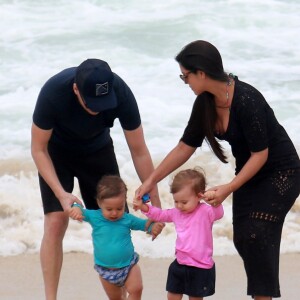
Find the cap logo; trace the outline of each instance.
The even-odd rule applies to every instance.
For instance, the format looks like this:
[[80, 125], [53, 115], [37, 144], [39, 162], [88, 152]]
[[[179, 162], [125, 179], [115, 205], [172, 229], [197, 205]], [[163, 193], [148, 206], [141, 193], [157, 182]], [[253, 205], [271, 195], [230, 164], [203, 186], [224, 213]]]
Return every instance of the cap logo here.
[[106, 82], [102, 84], [96, 84], [96, 96], [100, 96], [108, 94], [109, 85], [108, 82]]

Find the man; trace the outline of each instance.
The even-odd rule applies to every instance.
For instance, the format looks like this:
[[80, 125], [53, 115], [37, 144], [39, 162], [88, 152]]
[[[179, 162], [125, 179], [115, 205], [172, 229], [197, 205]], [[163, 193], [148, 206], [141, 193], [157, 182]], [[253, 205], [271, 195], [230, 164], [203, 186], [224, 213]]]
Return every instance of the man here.
[[[63, 257], [63, 250], [62, 243], [68, 224], [68, 211], [74, 202], [81, 203], [79, 199], [72, 194], [75, 176], [78, 180], [81, 195], [88, 209], [98, 209], [95, 198], [97, 181], [105, 174], [119, 174], [118, 167], [110, 134], [110, 129], [117, 117], [120, 121], [137, 173], [141, 181], [145, 180], [153, 170], [153, 166], [149, 151], [145, 143], [138, 107], [134, 95], [126, 84], [117, 74], [113, 73], [106, 62], [98, 59], [87, 59], [78, 66], [66, 69], [50, 78], [41, 89], [33, 115], [31, 152], [39, 173], [40, 188], [45, 216], [44, 221], [44, 233], [40, 254], [45, 286], [46, 300], [56, 300], [59, 280]], [[161, 206], [156, 186], [150, 193], [152, 204], [156, 206]]]

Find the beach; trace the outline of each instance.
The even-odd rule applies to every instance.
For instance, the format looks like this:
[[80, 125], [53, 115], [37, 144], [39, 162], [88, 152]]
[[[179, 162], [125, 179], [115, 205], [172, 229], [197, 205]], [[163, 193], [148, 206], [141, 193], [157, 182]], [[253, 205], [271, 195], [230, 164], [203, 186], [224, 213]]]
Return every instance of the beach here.
[[[42, 274], [40, 267], [38, 254], [23, 254], [15, 256], [0, 257], [0, 299], [7, 300], [35, 300], [44, 299]], [[93, 259], [92, 255], [83, 253], [68, 253], [64, 255], [64, 261], [59, 288], [58, 300], [92, 300], [107, 299], [96, 273], [93, 268]], [[241, 300], [252, 299], [246, 295], [246, 279], [243, 268], [241, 259], [236, 255], [218, 256], [214, 257], [216, 265], [217, 278], [215, 295], [207, 298], [214, 300], [228, 300], [237, 299]], [[153, 300], [166, 299], [165, 285], [168, 267], [173, 258], [154, 259], [152, 258], [141, 257], [139, 263], [142, 271], [144, 287], [142, 300]], [[289, 254], [282, 254], [280, 264], [281, 300], [290, 300], [299, 299], [300, 289], [300, 253], [293, 253]], [[186, 295], [183, 299], [188, 299]]]
[[[37, 171], [31, 155], [31, 136], [32, 116], [38, 96], [44, 83], [55, 74], [65, 69], [77, 66], [87, 58], [97, 58], [107, 61], [114, 72], [123, 79], [133, 92], [138, 104], [146, 142], [155, 166], [159, 164], [180, 139], [188, 122], [196, 96], [192, 90], [179, 77], [181, 70], [174, 58], [184, 45], [195, 40], [206, 40], [217, 46], [223, 57], [224, 70], [258, 89], [270, 105], [280, 123], [286, 130], [300, 155], [300, 96], [299, 65], [300, 39], [294, 38], [299, 35], [300, 21], [300, 1], [293, 0], [245, 1], [241, 0], [229, 1], [182, 0], [162, 1], [119, 0], [111, 1], [89, 0], [58, 1], [2, 0], [0, 14], [0, 54], [1, 58], [0, 91], [0, 300], [44, 300], [43, 282], [38, 253], [44, 230], [44, 218]], [[82, 300], [107, 299], [93, 266], [91, 228], [87, 223], [82, 224], [71, 220], [64, 239], [64, 262], [59, 288], [58, 300]], [[214, 224], [213, 231], [217, 278], [215, 295], [208, 298], [214, 300], [241, 300], [252, 299], [246, 295], [246, 277], [241, 259], [237, 255], [233, 245], [232, 216], [232, 200], [230, 196], [223, 204], [225, 213], [223, 218]], [[135, 232], [132, 236], [135, 249], [139, 253], [144, 285], [143, 300], [166, 299], [165, 285], [169, 266], [174, 249], [176, 234], [173, 224], [167, 225], [155, 243], [143, 232]], [[282, 300], [300, 300], [300, 196], [285, 220], [282, 234], [280, 271]], [[181, 168], [204, 167], [208, 188], [227, 183], [234, 177], [235, 163], [228, 143], [221, 141], [222, 145], [228, 156], [229, 164], [221, 164], [205, 141]], [[121, 176], [127, 184], [130, 210], [135, 191], [140, 185], [120, 122], [116, 118], [111, 133]], [[162, 207], [169, 208], [175, 206], [169, 187], [172, 174], [158, 183]], [[81, 199], [77, 180], [73, 193]]]

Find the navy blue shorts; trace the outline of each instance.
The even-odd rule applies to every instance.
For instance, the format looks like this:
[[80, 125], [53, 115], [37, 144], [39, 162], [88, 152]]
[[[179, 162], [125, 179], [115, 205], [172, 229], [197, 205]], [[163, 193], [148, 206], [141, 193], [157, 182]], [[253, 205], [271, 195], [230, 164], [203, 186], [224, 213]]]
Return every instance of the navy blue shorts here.
[[[119, 175], [119, 170], [114, 151], [114, 148], [112, 142], [100, 150], [94, 153], [86, 155], [75, 155], [71, 153], [66, 154], [50, 146], [48, 148], [49, 154], [52, 160], [58, 177], [65, 191], [72, 193], [74, 186], [74, 179], [77, 178], [82, 198], [85, 204], [87, 209], [99, 209], [96, 200], [96, 186], [100, 179], [105, 175]], [[52, 212], [63, 211], [63, 209], [60, 203], [50, 188], [41, 176], [39, 175], [40, 188], [44, 211], [45, 214]]]
[[196, 267], [184, 265], [180, 265], [175, 258], [169, 267], [166, 289], [168, 292], [176, 294], [184, 294], [193, 297], [205, 297], [213, 295], [215, 292], [215, 282], [216, 278], [215, 271], [215, 265], [210, 269], [204, 269]]

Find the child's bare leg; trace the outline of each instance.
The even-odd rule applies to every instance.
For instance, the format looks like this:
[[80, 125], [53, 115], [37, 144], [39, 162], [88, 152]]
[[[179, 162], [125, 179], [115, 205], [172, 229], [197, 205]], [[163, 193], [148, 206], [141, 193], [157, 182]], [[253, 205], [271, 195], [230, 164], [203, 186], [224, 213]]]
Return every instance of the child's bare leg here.
[[254, 300], [272, 300], [272, 297], [266, 296], [256, 296], [258, 295], [254, 296]]
[[122, 289], [122, 296], [123, 298], [121, 299], [127, 299], [127, 292], [125, 286], [123, 286]]
[[203, 297], [191, 297], [190, 295], [189, 300], [203, 300]]
[[128, 300], [141, 300], [142, 292], [143, 288], [142, 277], [140, 268], [138, 264], [135, 264], [131, 269], [126, 280], [125, 285], [126, 290], [128, 294]]
[[101, 283], [109, 299], [110, 300], [125, 300], [126, 298], [126, 291], [123, 287], [119, 287], [111, 283], [99, 276]]
[[183, 296], [182, 294], [176, 294], [169, 292], [168, 291], [167, 298], [169, 300], [181, 300]]

